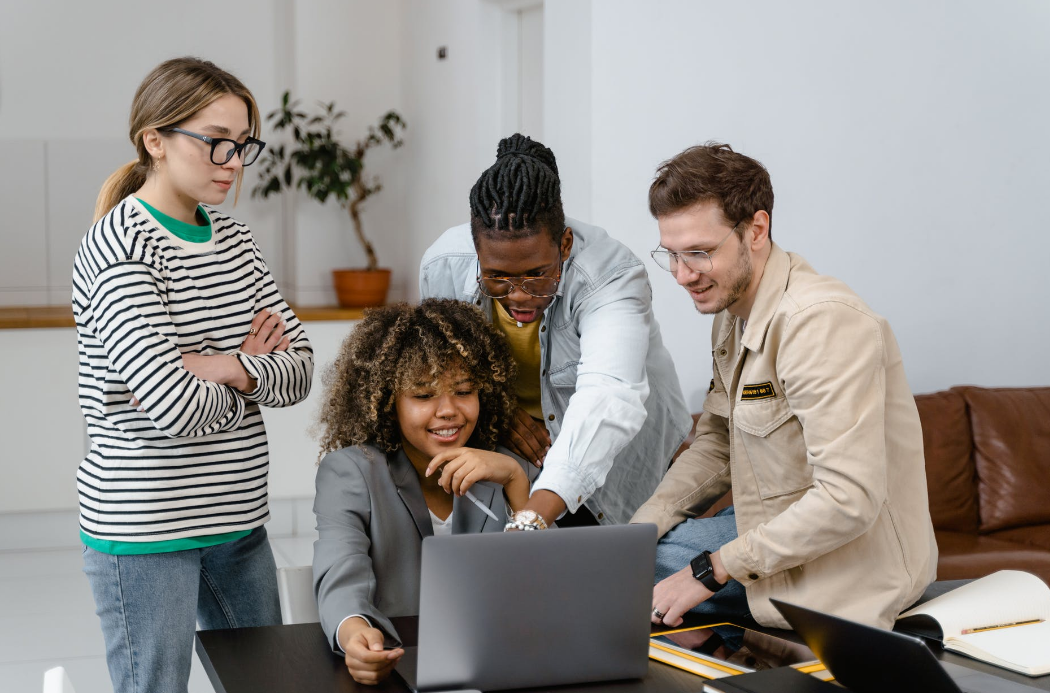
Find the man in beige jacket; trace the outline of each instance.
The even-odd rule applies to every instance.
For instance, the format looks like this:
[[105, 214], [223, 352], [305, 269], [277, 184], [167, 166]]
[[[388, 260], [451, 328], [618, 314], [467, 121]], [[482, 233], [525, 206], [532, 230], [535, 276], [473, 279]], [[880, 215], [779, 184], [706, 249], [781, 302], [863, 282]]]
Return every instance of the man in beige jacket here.
[[[700, 313], [716, 314], [712, 332], [713, 377], [691, 448], [677, 459], [655, 492], [630, 521], [656, 523], [661, 537], [653, 602], [653, 621], [677, 626], [686, 610], [740, 611], [768, 626], [789, 627], [768, 600], [773, 597], [885, 628], [935, 580], [937, 552], [928, 505], [920, 422], [891, 327], [842, 282], [815, 272], [805, 260], [774, 245], [770, 236], [773, 193], [768, 173], [760, 163], [718, 143], [689, 148], [660, 167], [650, 190], [650, 210], [658, 221], [661, 246], [652, 257], [686, 289]], [[735, 507], [715, 518], [696, 518], [731, 488]]]

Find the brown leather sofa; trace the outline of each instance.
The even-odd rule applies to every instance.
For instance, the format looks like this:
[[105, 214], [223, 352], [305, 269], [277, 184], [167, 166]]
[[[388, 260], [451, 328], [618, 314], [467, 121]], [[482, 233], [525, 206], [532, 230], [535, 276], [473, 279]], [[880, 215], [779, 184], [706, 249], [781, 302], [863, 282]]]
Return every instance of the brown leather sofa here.
[[[945, 391], [915, 396], [923, 431], [930, 510], [939, 549], [937, 580], [978, 578], [1001, 569], [1016, 569], [1034, 573], [1050, 585], [1050, 388], [987, 388], [960, 386]], [[705, 517], [732, 503], [731, 491], [707, 511]]]
[[915, 397], [922, 423], [931, 514], [939, 547], [938, 580], [981, 577], [1001, 569], [1017, 569], [1034, 573], [1050, 584], [1050, 388], [986, 388], [963, 386]]

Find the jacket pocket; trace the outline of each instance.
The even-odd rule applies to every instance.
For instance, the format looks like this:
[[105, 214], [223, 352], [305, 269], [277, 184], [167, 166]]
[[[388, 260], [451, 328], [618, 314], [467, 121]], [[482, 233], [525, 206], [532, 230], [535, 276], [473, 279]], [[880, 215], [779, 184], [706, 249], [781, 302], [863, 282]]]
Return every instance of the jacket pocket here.
[[738, 432], [738, 440], [746, 453], [757, 481], [761, 498], [768, 499], [798, 492], [812, 486], [812, 470], [808, 463], [801, 425], [783, 397], [774, 399], [744, 404], [738, 403], [733, 412], [734, 425]]
[[574, 391], [576, 387], [577, 375], [579, 361], [571, 361], [556, 368], [552, 368], [549, 375], [549, 379], [552, 386], [559, 389], [569, 389]]

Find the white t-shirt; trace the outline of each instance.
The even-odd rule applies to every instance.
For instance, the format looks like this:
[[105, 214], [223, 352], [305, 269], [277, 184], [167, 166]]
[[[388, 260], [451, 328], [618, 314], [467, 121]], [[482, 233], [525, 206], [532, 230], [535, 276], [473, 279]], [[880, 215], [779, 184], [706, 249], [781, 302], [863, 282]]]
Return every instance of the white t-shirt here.
[[452, 523], [454, 513], [450, 513], [446, 519], [442, 520], [431, 511], [430, 510], [430, 515], [435, 536], [449, 536], [452, 532]]

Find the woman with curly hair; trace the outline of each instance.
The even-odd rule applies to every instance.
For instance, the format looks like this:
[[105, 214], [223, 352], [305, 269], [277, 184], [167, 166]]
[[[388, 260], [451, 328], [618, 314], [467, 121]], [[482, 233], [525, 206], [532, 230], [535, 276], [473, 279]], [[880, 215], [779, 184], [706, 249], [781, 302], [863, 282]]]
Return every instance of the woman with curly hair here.
[[468, 303], [431, 298], [417, 306], [401, 303], [372, 310], [345, 340], [336, 361], [325, 374], [326, 398], [320, 414], [322, 459], [316, 478], [315, 511], [319, 536], [315, 545], [313, 571], [321, 622], [335, 652], [343, 654], [349, 671], [358, 683], [375, 684], [387, 676], [404, 652], [399, 647], [384, 651], [384, 643], [400, 645], [389, 617], [418, 614], [422, 538], [427, 536], [504, 530], [505, 520], [495, 520], [486, 510], [503, 519], [528, 500], [532, 467], [505, 449], [497, 449], [497, 441], [508, 431], [516, 404], [513, 388], [516, 367], [505, 342], [479, 310]]

